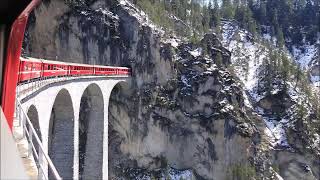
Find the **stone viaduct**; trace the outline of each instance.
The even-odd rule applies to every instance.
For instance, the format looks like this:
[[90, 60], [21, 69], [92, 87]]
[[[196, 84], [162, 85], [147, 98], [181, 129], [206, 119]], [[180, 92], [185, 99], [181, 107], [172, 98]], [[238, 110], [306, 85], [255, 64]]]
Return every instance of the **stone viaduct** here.
[[[124, 92], [128, 91], [128, 87], [129, 78], [123, 77], [89, 77], [87, 78], [75, 79], [51, 83], [38, 90], [33, 92], [29, 95], [20, 97], [22, 107], [27, 114], [38, 134], [42, 142], [44, 149], [51, 158], [61, 177], [65, 179], [108, 179], [108, 106], [111, 93], [115, 88]], [[51, 176], [47, 166], [44, 164], [49, 177]], [[42, 160], [40, 155], [40, 163], [46, 163]]]

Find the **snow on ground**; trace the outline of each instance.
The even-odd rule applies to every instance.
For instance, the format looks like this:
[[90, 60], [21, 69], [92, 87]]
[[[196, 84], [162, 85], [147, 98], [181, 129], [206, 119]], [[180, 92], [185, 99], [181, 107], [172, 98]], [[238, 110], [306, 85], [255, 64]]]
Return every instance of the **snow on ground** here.
[[270, 34], [266, 33], [267, 34], [263, 34], [263, 39], [268, 40], [266, 41], [271, 41], [272, 38]]
[[[189, 179], [193, 179], [192, 176], [193, 178], [193, 174], [191, 170], [178, 171], [171, 169], [170, 168], [169, 175], [171, 180], [178, 180], [185, 179], [185, 180]], [[165, 180], [165, 178], [162, 178], [162, 180]]]
[[233, 64], [238, 76], [243, 83], [246, 89], [252, 97], [257, 97], [253, 89], [257, 86], [258, 80], [258, 76], [259, 68], [262, 64], [263, 60], [267, 57], [267, 51], [265, 51], [266, 47], [255, 42], [251, 41], [252, 37], [247, 31], [240, 29], [231, 22], [223, 22], [223, 28], [222, 26], [223, 34], [223, 38], [222, 42], [225, 47], [232, 52], [231, 60]]
[[311, 65], [310, 62], [315, 58], [317, 53], [317, 49], [316, 45], [310, 45], [306, 44], [306, 45], [299, 47], [293, 46], [293, 56], [295, 60], [296, 58], [297, 63], [299, 63], [303, 69], [308, 69], [309, 65]]
[[191, 51], [188, 52], [194, 57], [197, 57], [201, 55], [202, 51], [202, 48], [199, 48], [195, 49]]
[[320, 82], [320, 76], [311, 76], [310, 80], [314, 83]]
[[182, 75], [181, 78], [181, 80], [186, 87], [191, 87], [191, 86], [188, 81], [188, 79], [184, 76], [186, 75]]
[[268, 117], [264, 117], [263, 115], [263, 119], [267, 127], [265, 130], [265, 132], [269, 137], [270, 142], [273, 147], [289, 147], [289, 146], [286, 135], [285, 128], [285, 127], [288, 122], [288, 120], [287, 119], [283, 119], [279, 121], [275, 119]]
[[[158, 179], [163, 180], [169, 179], [174, 180], [185, 180], [194, 179], [194, 177], [192, 171], [193, 170], [177, 170], [173, 168], [169, 168], [166, 174], [162, 173], [162, 177]], [[148, 175], [144, 175], [141, 177], [136, 178], [139, 180], [149, 180], [154, 179], [150, 176]]]
[[126, 0], [119, 0], [119, 5], [123, 8], [128, 12], [129, 12], [131, 16], [135, 17], [139, 22], [141, 24], [144, 26], [148, 26], [149, 27], [156, 33], [164, 34], [164, 31], [159, 27], [154, 24], [149, 18], [144, 11], [141, 10], [135, 7], [130, 1]]
[[250, 102], [249, 99], [248, 95], [243, 91], [244, 102], [245, 106], [250, 107], [248, 108], [253, 108], [253, 107]]
[[315, 88], [315, 90], [320, 91], [319, 88], [320, 90], [319, 86], [320, 88], [320, 81], [318, 82], [314, 82], [313, 84]]
[[[234, 68], [237, 75], [244, 85], [245, 92], [243, 92], [245, 100], [245, 105], [248, 107], [252, 107], [250, 100], [254, 100], [252, 101], [257, 102], [264, 96], [258, 94], [257, 91], [260, 70], [263, 63], [269, 56], [269, 51], [267, 47], [256, 41], [254, 41], [250, 33], [247, 31], [241, 29], [233, 22], [223, 21], [222, 24], [223, 37], [222, 44], [232, 53], [231, 59]], [[269, 138], [271, 146], [275, 148], [290, 148], [287, 139], [286, 132], [286, 128], [292, 126], [292, 122], [289, 117], [286, 120], [285, 118], [279, 119], [270, 114], [266, 114], [263, 109], [258, 107], [254, 110], [262, 117], [266, 125], [265, 133]], [[299, 90], [292, 84], [288, 82], [288, 91], [290, 96], [293, 101], [297, 102], [301, 102]], [[276, 85], [273, 89], [272, 94], [276, 94], [281, 90]], [[308, 49], [309, 54], [313, 54], [314, 50], [311, 48]], [[273, 39], [265, 33], [264, 38], [269, 39]], [[288, 55], [290, 59], [293, 57]], [[288, 113], [292, 113], [290, 109]], [[307, 55], [304, 57], [308, 57]]]
[[276, 172], [275, 171], [276, 175], [276, 178], [279, 180], [285, 180]]
[[225, 99], [219, 102], [219, 103], [223, 108], [222, 107], [221, 112], [229, 112], [233, 110], [234, 108], [231, 104], [230, 105], [228, 101], [225, 97]]
[[177, 48], [181, 42], [181, 40], [176, 38], [168, 38], [170, 39], [166, 39], [162, 42], [167, 43], [172, 45], [170, 46]]
[[320, 135], [318, 134], [314, 134], [314, 138], [315, 138], [313, 147], [314, 146], [315, 147], [319, 147], [320, 145]]

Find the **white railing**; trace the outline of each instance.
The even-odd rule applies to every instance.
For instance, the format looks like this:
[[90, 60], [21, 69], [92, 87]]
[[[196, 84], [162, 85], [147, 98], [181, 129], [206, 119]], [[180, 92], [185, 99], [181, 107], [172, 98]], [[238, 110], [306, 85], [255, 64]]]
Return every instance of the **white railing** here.
[[[18, 98], [16, 98], [16, 117], [17, 117], [19, 121], [19, 125], [22, 126], [23, 131], [22, 136], [27, 138], [28, 144], [28, 155], [29, 155], [33, 154], [38, 170], [38, 174], [40, 171], [43, 175], [44, 178], [49, 180], [47, 172], [46, 174], [46, 168], [44, 167], [44, 163], [40, 162], [45, 160], [52, 174], [53, 178], [57, 179], [58, 180], [62, 180], [62, 179], [50, 158], [45, 152], [40, 139], [38, 135], [29, 118], [23, 109], [21, 104]], [[33, 140], [34, 139], [35, 139], [35, 141], [38, 146], [38, 152]], [[40, 156], [42, 156], [45, 158], [41, 158], [41, 161], [40, 160]]]

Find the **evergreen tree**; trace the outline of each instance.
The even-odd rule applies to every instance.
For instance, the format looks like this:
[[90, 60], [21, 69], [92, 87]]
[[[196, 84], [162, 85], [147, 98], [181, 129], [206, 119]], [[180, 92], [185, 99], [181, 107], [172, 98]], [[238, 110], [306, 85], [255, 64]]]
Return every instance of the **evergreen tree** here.
[[264, 2], [260, 2], [259, 12], [258, 17], [259, 17], [258, 19], [262, 24], [266, 24], [267, 22], [267, 16], [266, 3]]
[[223, 61], [221, 53], [218, 52], [216, 55], [215, 60], [216, 65], [219, 67], [221, 67], [223, 63]]
[[290, 72], [291, 71], [290, 68], [290, 62], [286, 55], [283, 53], [282, 52], [281, 59], [281, 70], [282, 76], [285, 82], [289, 80]]
[[211, 8], [210, 13], [211, 20], [210, 21], [210, 27], [215, 30], [216, 33], [219, 34], [220, 34], [220, 25], [221, 21], [220, 12], [219, 6], [217, 0], [214, 0], [214, 6], [215, 7]]
[[232, 5], [231, 0], [222, 0], [222, 14], [223, 18], [230, 19], [232, 19], [234, 16], [234, 10]]
[[202, 23], [203, 29], [204, 32], [208, 32], [208, 31], [210, 27], [210, 11], [209, 7], [204, 6], [203, 9]]
[[278, 47], [283, 48], [285, 42], [283, 33], [281, 28], [279, 27], [276, 28], [277, 32], [276, 35], [278, 43], [277, 41], [277, 43]]

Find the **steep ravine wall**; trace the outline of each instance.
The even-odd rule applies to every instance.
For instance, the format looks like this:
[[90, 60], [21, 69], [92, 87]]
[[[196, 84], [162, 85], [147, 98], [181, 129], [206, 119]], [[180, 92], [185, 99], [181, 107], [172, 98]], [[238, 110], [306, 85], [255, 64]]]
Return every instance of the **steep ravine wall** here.
[[[92, 0], [85, 3], [81, 1], [45, 0], [33, 13], [29, 22], [24, 44], [24, 55], [73, 62], [120, 66], [128, 66], [132, 68], [132, 83], [130, 95], [123, 95], [120, 87], [113, 90], [109, 107], [109, 178], [133, 178], [141, 169], [147, 172], [155, 172], [170, 167], [181, 170], [188, 169], [193, 171], [197, 179], [226, 179], [238, 176], [272, 176], [273, 172], [269, 170], [270, 164], [266, 158], [268, 152], [261, 133], [264, 125], [255, 125], [259, 120], [244, 104], [241, 86], [226, 68], [230, 62], [230, 52], [223, 48], [216, 36], [212, 34], [206, 35], [202, 41], [196, 44], [183, 43], [176, 47], [162, 41], [162, 35], [157, 30], [142, 22], [142, 18], [134, 7], [113, 1]], [[198, 57], [189, 52], [199, 47], [204, 51]], [[221, 63], [217, 63], [218, 56], [222, 58]]]

